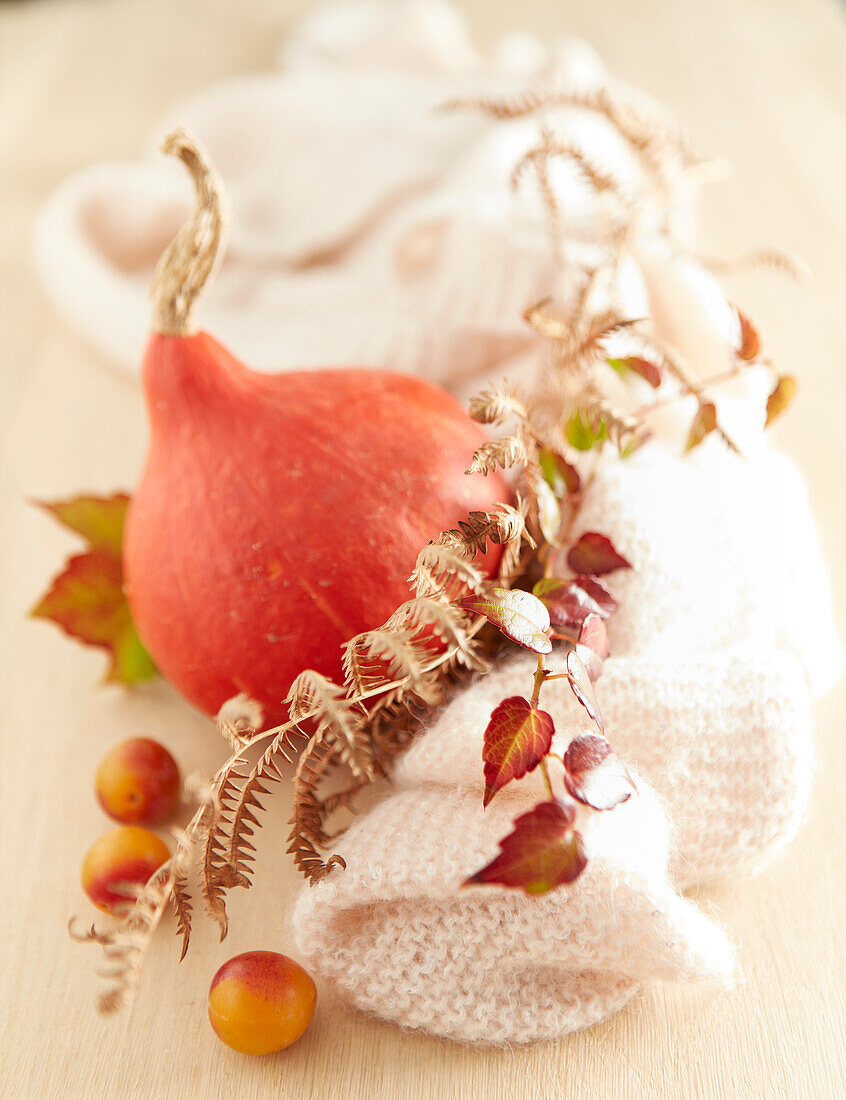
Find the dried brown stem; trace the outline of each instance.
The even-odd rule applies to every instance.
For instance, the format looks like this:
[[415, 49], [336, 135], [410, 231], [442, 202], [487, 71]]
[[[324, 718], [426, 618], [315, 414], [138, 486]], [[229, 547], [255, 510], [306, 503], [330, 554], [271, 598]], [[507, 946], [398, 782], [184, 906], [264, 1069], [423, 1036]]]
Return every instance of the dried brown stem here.
[[183, 129], [179, 128], [167, 135], [161, 146], [162, 151], [181, 160], [189, 170], [195, 185], [196, 203], [191, 215], [160, 258], [151, 285], [153, 307], [152, 329], [160, 334], [184, 336], [193, 333], [192, 314], [197, 300], [220, 258], [225, 222], [222, 185], [207, 154], [201, 145]]

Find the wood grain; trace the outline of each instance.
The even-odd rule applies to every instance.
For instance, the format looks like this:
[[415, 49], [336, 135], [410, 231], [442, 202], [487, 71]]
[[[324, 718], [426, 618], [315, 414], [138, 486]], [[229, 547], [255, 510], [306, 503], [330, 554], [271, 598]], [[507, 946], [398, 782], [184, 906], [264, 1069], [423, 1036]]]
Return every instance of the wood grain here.
[[[837, 1097], [846, 1095], [846, 853], [842, 795], [846, 782], [841, 722], [846, 702], [843, 686], [819, 708], [819, 765], [808, 823], [785, 859], [756, 879], [702, 892], [702, 903], [730, 928], [739, 946], [743, 980], [727, 995], [664, 986], [645, 995], [616, 1018], [565, 1041], [520, 1052], [472, 1050], [400, 1031], [341, 1009], [323, 989], [318, 1017], [305, 1038], [284, 1055], [249, 1061], [219, 1046], [205, 1020], [206, 987], [217, 965], [240, 949], [289, 945], [286, 914], [297, 883], [284, 852], [285, 793], [262, 837], [257, 887], [234, 900], [232, 936], [220, 947], [200, 920], [195, 948], [178, 970], [176, 942], [164, 935], [152, 949], [145, 988], [132, 1018], [103, 1020], [92, 1009], [94, 950], [68, 944], [66, 915], [87, 910], [76, 879], [81, 854], [105, 825], [91, 794], [92, 771], [105, 743], [152, 731], [174, 746], [186, 769], [215, 767], [221, 751], [212, 731], [160, 684], [125, 698], [118, 690], [93, 687], [103, 662], [24, 614], [72, 542], [24, 502], [30, 497], [133, 486], [147, 433], [137, 385], [102, 362], [62, 327], [43, 301], [29, 262], [32, 216], [52, 186], [71, 171], [95, 160], [138, 153], [156, 120], [175, 98], [231, 73], [270, 67], [280, 35], [307, 3], [139, 0], [59, 1], [0, 6], [0, 363], [3, 399], [0, 564], [2, 571], [2, 761], [0, 784], [4, 845], [2, 964], [3, 1095], [26, 1097], [262, 1097], [307, 1098], [558, 1097]], [[779, 432], [809, 479], [842, 623], [846, 622], [842, 424], [846, 400], [845, 180], [846, 176], [846, 26], [841, 8], [825, 0], [713, 0], [708, 4], [620, 0], [591, 5], [572, 0], [464, 0], [481, 43], [516, 25], [547, 34], [573, 32], [592, 38], [613, 70], [667, 100], [687, 121], [698, 149], [733, 160], [735, 178], [711, 191], [703, 217], [704, 238], [712, 252], [733, 254], [762, 241], [789, 246], [811, 263], [816, 279], [800, 290], [767, 273], [732, 279], [731, 292], [759, 320], [773, 357], [800, 376], [803, 398]]]

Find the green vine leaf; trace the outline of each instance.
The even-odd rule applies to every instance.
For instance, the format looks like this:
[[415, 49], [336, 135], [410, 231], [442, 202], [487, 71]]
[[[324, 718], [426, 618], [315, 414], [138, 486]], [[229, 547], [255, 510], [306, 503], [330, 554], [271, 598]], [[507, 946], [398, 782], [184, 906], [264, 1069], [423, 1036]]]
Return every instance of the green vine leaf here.
[[587, 451], [608, 440], [609, 436], [607, 423], [603, 417], [593, 418], [586, 410], [578, 409], [570, 416], [566, 424], [565, 433], [567, 440], [576, 450]]
[[129, 684], [146, 680], [158, 675], [156, 668], [141, 642], [133, 623], [123, 588], [122, 541], [126, 511], [130, 498], [125, 494], [119, 493], [107, 498], [84, 496], [51, 503], [37, 502], [60, 522], [86, 539], [88, 552], [70, 557], [63, 571], [54, 578], [48, 591], [30, 612], [31, 617], [48, 619], [82, 643], [104, 649], [111, 658], [105, 681]]
[[484, 805], [488, 805], [496, 793], [513, 780], [519, 779], [534, 769], [548, 752], [554, 735], [554, 723], [550, 714], [535, 707], [523, 697], [514, 696], [502, 700], [492, 713], [484, 735], [483, 753], [485, 782]]
[[575, 811], [573, 804], [554, 800], [541, 803], [528, 812], [515, 819], [513, 831], [499, 842], [500, 854], [490, 863], [468, 879], [463, 885], [499, 885], [522, 888], [529, 895], [545, 894], [556, 887], [575, 881], [587, 865], [587, 857], [581, 835], [574, 829]]

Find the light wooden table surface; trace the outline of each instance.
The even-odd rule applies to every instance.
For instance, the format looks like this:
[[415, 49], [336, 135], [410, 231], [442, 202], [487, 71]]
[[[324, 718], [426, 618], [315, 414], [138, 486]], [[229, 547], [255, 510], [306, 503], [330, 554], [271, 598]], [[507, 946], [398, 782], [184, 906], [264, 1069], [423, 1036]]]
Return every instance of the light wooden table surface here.
[[[200, 929], [188, 960], [178, 970], [176, 944], [165, 934], [153, 949], [143, 992], [131, 1019], [102, 1020], [92, 1010], [95, 949], [70, 945], [64, 927], [70, 912], [88, 913], [77, 880], [81, 854], [106, 824], [92, 797], [90, 775], [105, 745], [138, 732], [155, 732], [174, 745], [186, 770], [216, 767], [221, 748], [211, 728], [159, 684], [129, 696], [94, 685], [104, 666], [100, 654], [73, 646], [48, 625], [26, 621], [26, 610], [73, 543], [24, 500], [135, 484], [147, 433], [138, 386], [103, 363], [63, 327], [42, 299], [29, 261], [32, 217], [48, 190], [73, 169], [111, 156], [135, 156], [172, 100], [224, 75], [271, 66], [277, 42], [305, 2], [62, 1], [0, 4], [0, 368], [2, 372], [2, 651], [0, 808], [3, 830], [0, 1095], [18, 1097], [247, 1097], [322, 1098], [737, 1097], [834, 1098], [846, 1095], [846, 849], [842, 806], [846, 775], [842, 727], [845, 687], [819, 707], [819, 765], [808, 823], [785, 859], [759, 878], [706, 891], [702, 900], [731, 930], [740, 948], [742, 982], [729, 994], [663, 986], [643, 996], [615, 1018], [581, 1035], [521, 1052], [479, 1051], [417, 1036], [345, 1011], [322, 993], [319, 1014], [305, 1038], [284, 1055], [253, 1061], [222, 1048], [206, 1024], [205, 1000], [209, 978], [223, 959], [250, 946], [291, 949], [286, 913], [297, 884], [282, 846], [285, 804], [263, 836], [257, 887], [233, 900], [233, 932], [222, 948]], [[803, 254], [816, 273], [812, 284], [799, 290], [766, 273], [734, 279], [732, 293], [760, 323], [774, 357], [801, 377], [802, 399], [779, 433], [808, 476], [840, 611], [846, 606], [843, 421], [846, 416], [846, 205], [846, 24], [842, 10], [826, 0], [617, 0], [588, 4], [573, 0], [464, 0], [481, 43], [519, 24], [537, 32], [581, 32], [596, 44], [612, 69], [675, 106], [703, 152], [732, 159], [736, 176], [709, 193], [703, 239], [714, 252], [733, 253], [760, 242], [788, 245]]]

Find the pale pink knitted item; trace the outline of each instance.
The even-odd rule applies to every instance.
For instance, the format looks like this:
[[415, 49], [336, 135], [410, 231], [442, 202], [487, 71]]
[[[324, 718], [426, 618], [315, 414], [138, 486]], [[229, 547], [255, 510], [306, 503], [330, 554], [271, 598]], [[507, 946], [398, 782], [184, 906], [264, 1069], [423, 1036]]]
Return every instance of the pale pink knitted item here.
[[[521, 651], [459, 693], [394, 768], [395, 793], [354, 825], [336, 846], [348, 865], [298, 898], [293, 918], [299, 947], [309, 965], [356, 1005], [404, 1025], [470, 1041], [518, 1043], [559, 1036], [614, 1012], [648, 980], [726, 977], [731, 968], [731, 950], [719, 930], [674, 891], [727, 874], [754, 874], [793, 838], [807, 802], [812, 764], [810, 692], [828, 686], [839, 673], [842, 655], [831, 617], [824, 573], [801, 478], [787, 460], [764, 449], [741, 459], [714, 442], [685, 459], [654, 443], [628, 461], [602, 462], [578, 526], [608, 533], [636, 567], [609, 579], [622, 604], [609, 628], [614, 652], [596, 686], [610, 740], [621, 758], [634, 769], [639, 794], [609, 813], [579, 810], [590, 862], [577, 882], [537, 899], [497, 887], [463, 888], [462, 881], [492, 858], [512, 819], [544, 797], [537, 772], [508, 787], [483, 811], [482, 735], [492, 708], [506, 695], [528, 692], [536, 658]], [[564, 681], [552, 681], [543, 690], [542, 704], [555, 718], [558, 748], [590, 726]]]
[[[496, 888], [461, 888], [461, 881], [496, 855], [496, 839], [509, 831], [511, 820], [544, 796], [535, 774], [508, 789], [485, 812], [479, 792], [431, 785], [403, 789], [355, 824], [338, 846], [349, 867], [300, 894], [294, 916], [298, 947], [307, 964], [358, 1006], [401, 1024], [466, 1042], [521, 1043], [554, 1038], [592, 1023], [620, 1009], [648, 979], [726, 979], [733, 970], [733, 949], [718, 928], [671, 888], [665, 877], [668, 825], [656, 798], [640, 779], [638, 796], [606, 815], [584, 810], [579, 825], [591, 852], [588, 867], [574, 885], [538, 898]], [[445, 713], [438, 727], [458, 733]]]

